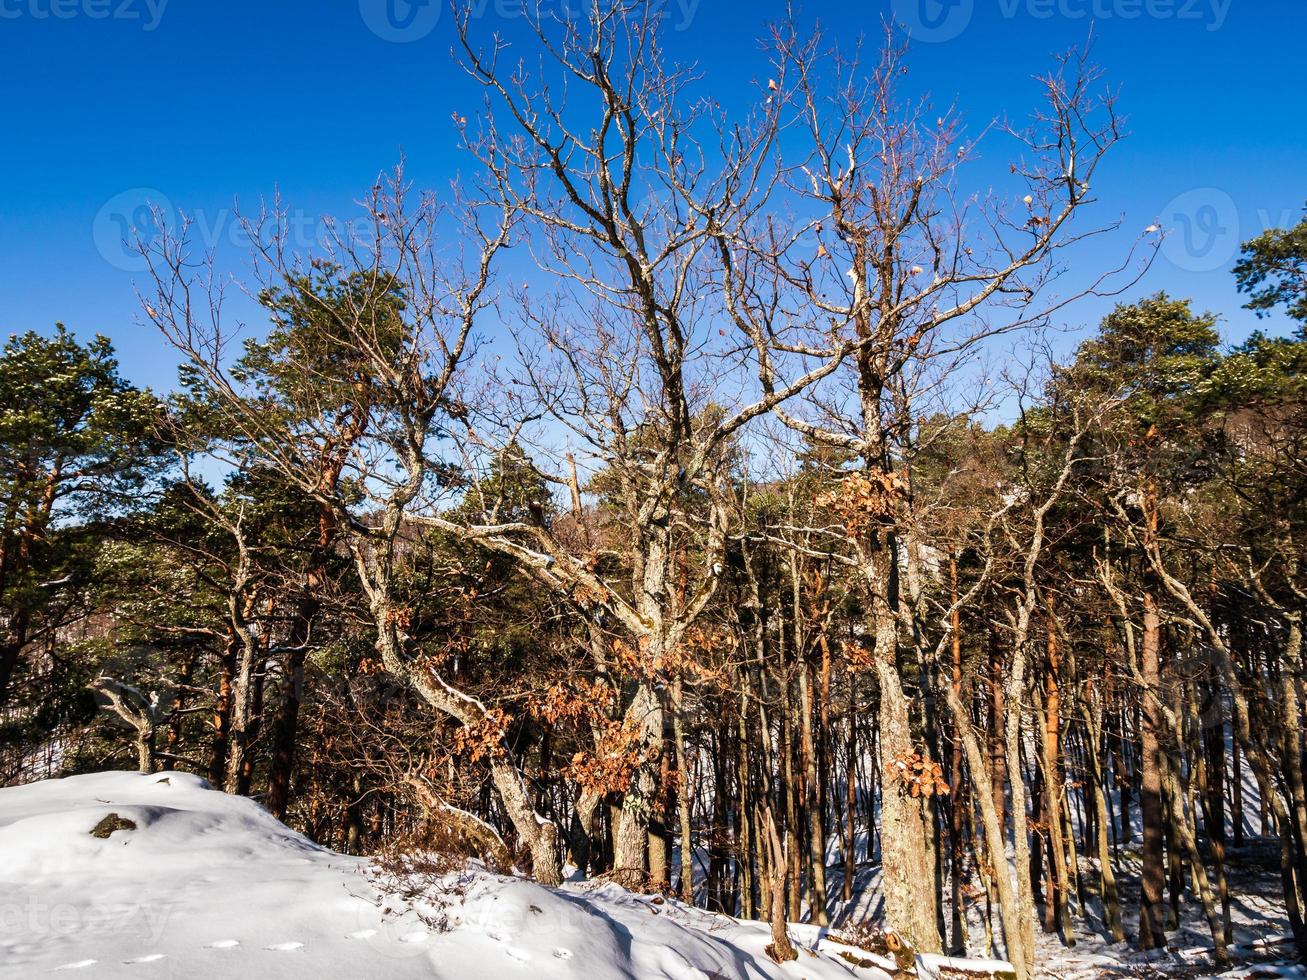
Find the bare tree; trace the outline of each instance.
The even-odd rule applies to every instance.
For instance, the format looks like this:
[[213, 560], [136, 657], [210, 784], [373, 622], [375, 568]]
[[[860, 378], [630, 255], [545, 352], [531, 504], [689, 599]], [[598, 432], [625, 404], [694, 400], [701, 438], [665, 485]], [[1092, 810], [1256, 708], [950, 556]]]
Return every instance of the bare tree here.
[[[995, 194], [984, 200], [959, 200], [963, 168], [976, 147], [950, 112], [931, 122], [926, 104], [904, 104], [897, 93], [905, 49], [889, 34], [878, 62], [868, 68], [830, 48], [820, 36], [805, 38], [786, 26], [773, 34], [777, 61], [794, 81], [783, 86], [811, 148], [806, 159], [786, 170], [802, 216], [788, 234], [775, 236], [769, 259], [836, 339], [852, 345], [846, 369], [812, 390], [811, 413], [774, 409], [785, 424], [812, 441], [850, 455], [862, 463], [841, 494], [847, 544], [863, 578], [875, 672], [880, 691], [878, 725], [890, 787], [882, 802], [882, 843], [887, 919], [904, 938], [923, 951], [939, 949], [928, 803], [894, 778], [921, 749], [914, 733], [913, 705], [902, 683], [905, 649], [920, 632], [924, 545], [914, 493], [913, 460], [923, 443], [922, 409], [939, 401], [944, 381], [979, 380], [972, 361], [992, 339], [1042, 322], [1068, 298], [1035, 301], [1057, 270], [1056, 255], [1094, 231], [1072, 230], [1072, 217], [1091, 202], [1090, 187], [1097, 165], [1119, 136], [1111, 99], [1095, 93], [1096, 73], [1074, 54], [1041, 82], [1047, 104], [1027, 129], [999, 126], [1019, 147], [1012, 169], [1018, 194]], [[775, 316], [776, 305], [757, 302], [752, 292], [729, 289], [732, 315], [753, 335], [767, 335]], [[761, 382], [770, 391], [769, 359], [760, 356]], [[972, 413], [953, 404], [950, 415], [964, 419]], [[1110, 272], [1087, 288], [1100, 289]]]
[[[558, 487], [569, 485], [560, 449], [558, 433], [583, 453], [621, 519], [618, 574], [607, 573], [593, 537], [568, 542], [540, 524], [476, 532], [485, 545], [518, 558], [531, 574], [572, 601], [633, 654], [617, 677], [612, 657], [595, 666], [621, 686], [633, 771], [625, 786], [615, 839], [615, 871], [627, 884], [642, 884], [650, 865], [649, 816], [657, 796], [667, 686], [675, 654], [716, 593], [731, 508], [723, 499], [733, 439], [752, 421], [833, 371], [848, 348], [840, 343], [789, 345], [779, 366], [772, 358], [775, 338], [751, 327], [732, 333], [724, 262], [753, 264], [744, 240], [759, 233], [761, 209], [778, 177], [773, 152], [781, 116], [769, 105], [745, 123], [731, 125], [710, 102], [693, 95], [691, 69], [671, 66], [660, 48], [658, 22], [644, 2], [594, 0], [580, 17], [560, 23], [534, 19], [540, 67], [509, 63], [507, 43], [496, 37], [483, 49], [466, 13], [459, 22], [465, 65], [489, 93], [481, 130], [467, 139], [510, 205], [536, 230], [531, 255], [545, 275], [549, 296], [541, 302], [520, 290], [519, 394], [501, 410], [506, 438], [529, 439], [521, 420], [539, 417], [551, 428], [531, 441], [538, 464]], [[674, 561], [678, 540], [689, 535], [699, 555], [692, 566]], [[748, 357], [768, 359], [766, 391], [758, 391]], [[781, 336], [811, 334], [802, 321]]]

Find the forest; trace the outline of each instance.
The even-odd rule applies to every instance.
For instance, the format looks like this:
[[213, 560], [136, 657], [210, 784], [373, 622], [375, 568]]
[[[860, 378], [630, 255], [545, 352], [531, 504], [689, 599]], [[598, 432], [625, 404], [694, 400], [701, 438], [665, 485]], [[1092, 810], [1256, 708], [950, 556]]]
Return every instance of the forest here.
[[[296, 242], [280, 199], [241, 215], [251, 254], [239, 272], [224, 267], [184, 220], [135, 229], [142, 324], [181, 367], [174, 390], [157, 393], [124, 380], [110, 340], [45, 326], [9, 337], [0, 358], [0, 787], [101, 770], [195, 773], [333, 850], [407, 867], [417, 853], [476, 860], [549, 886], [587, 877], [770, 926], [772, 959], [799, 957], [787, 922], [880, 934], [888, 949], [1006, 959], [1018, 980], [1089, 934], [1141, 951], [1167, 949], [1187, 915], [1201, 924], [1205, 964], [1230, 964], [1249, 888], [1280, 911], [1293, 955], [1307, 955], [1304, 618], [1307, 597], [1307, 220], [1244, 241], [1232, 282], [1250, 311], [1287, 317], [1297, 332], [1223, 343], [1217, 314], [1137, 285], [1169, 229], [1148, 227], [1116, 264], [1086, 269], [1077, 249], [1118, 221], [1094, 180], [1126, 133], [1112, 88], [1084, 51], [1067, 52], [1032, 83], [1021, 115], [977, 129], [905, 88], [909, 50], [894, 30], [867, 47], [783, 22], [771, 29], [751, 111], [727, 112], [693, 71], [663, 54], [657, 22], [634, 3], [597, 3], [588, 19], [538, 22], [532, 51], [511, 50], [460, 18], [456, 56], [485, 99], [446, 123], [466, 162], [446, 187], [416, 188], [402, 164], [382, 175], [309, 249]], [[1108, 298], [1110, 313], [1080, 331], [1079, 302]], [[257, 305], [261, 323], [230, 313], [236, 294]], [[989, 182], [978, 188], [973, 168], [983, 143]]]

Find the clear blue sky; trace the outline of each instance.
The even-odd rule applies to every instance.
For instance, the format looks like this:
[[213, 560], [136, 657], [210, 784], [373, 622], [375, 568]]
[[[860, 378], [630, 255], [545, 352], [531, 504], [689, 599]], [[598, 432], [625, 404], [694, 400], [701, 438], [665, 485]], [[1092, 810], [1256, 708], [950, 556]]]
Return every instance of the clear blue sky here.
[[[101, 331], [114, 339], [129, 378], [165, 389], [174, 379], [174, 360], [157, 336], [138, 325], [133, 280], [116, 242], [137, 188], [149, 188], [200, 219], [219, 242], [230, 242], [232, 198], [251, 204], [277, 187], [303, 214], [350, 213], [351, 201], [403, 152], [418, 183], [439, 187], [466, 164], [455, 147], [450, 113], [472, 114], [478, 97], [451, 57], [452, 16], [397, 0], [0, 0], [0, 80], [4, 86], [0, 148], [0, 331], [6, 334], [65, 322], [82, 336]], [[943, 104], [955, 102], [976, 126], [997, 113], [1025, 113], [1035, 102], [1031, 77], [1048, 66], [1052, 54], [1095, 34], [1095, 57], [1118, 87], [1131, 136], [1106, 165], [1097, 186], [1103, 216], [1123, 215], [1129, 234], [1097, 243], [1084, 262], [1117, 258], [1131, 236], [1160, 217], [1178, 235], [1134, 295], [1164, 288], [1224, 315], [1225, 336], [1238, 340], [1255, 325], [1236, 294], [1228, 271], [1237, 242], [1273, 225], [1296, 222], [1307, 199], [1307, 3], [1295, 0], [808, 0], [799, 10], [847, 37], [877, 34], [881, 18], [893, 12], [916, 25], [911, 78]], [[736, 93], [766, 70], [757, 41], [767, 21], [783, 14], [784, 0], [667, 0], [672, 54], [699, 62], [709, 82]], [[521, 36], [513, 0], [475, 0], [484, 28]], [[1104, 309], [1101, 302], [1069, 314], [1073, 322], [1092, 323]]]

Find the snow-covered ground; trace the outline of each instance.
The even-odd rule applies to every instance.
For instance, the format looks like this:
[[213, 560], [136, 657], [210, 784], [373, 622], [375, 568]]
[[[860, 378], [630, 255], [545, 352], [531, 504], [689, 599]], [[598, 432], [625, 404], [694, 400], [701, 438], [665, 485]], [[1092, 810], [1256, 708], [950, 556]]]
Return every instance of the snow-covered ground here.
[[[1058, 935], [1037, 929], [1035, 976], [1052, 980], [1099, 980], [1103, 978], [1223, 978], [1227, 980], [1307, 980], [1307, 969], [1292, 960], [1294, 949], [1279, 879], [1277, 845], [1272, 839], [1250, 838], [1244, 847], [1229, 846], [1227, 858], [1234, 943], [1229, 950], [1234, 964], [1226, 969], [1214, 965], [1210, 933], [1199, 903], [1190, 896], [1182, 906], [1179, 928], [1168, 931], [1167, 948], [1149, 953], [1139, 952], [1132, 944], [1138, 930], [1139, 832], [1135, 832], [1135, 844], [1122, 848], [1117, 873], [1127, 942], [1112, 943], [1094, 888], [1088, 883], [1097, 879], [1097, 862], [1081, 857], [1082, 870], [1087, 876], [1087, 911], [1084, 918], [1075, 917], [1075, 946], [1067, 947]], [[827, 872], [828, 900], [835, 931], [859, 922], [877, 922], [883, 912], [879, 863], [865, 861], [865, 837], [858, 833], [859, 861], [849, 901], [842, 901], [843, 865], [837, 853], [830, 854]], [[983, 893], [966, 902], [964, 916], [966, 946], [973, 957], [987, 955], [983, 913]], [[993, 952], [1003, 956], [1001, 932], [993, 938]], [[951, 922], [951, 911], [945, 891], [944, 919]]]
[[631, 894], [610, 884], [571, 884], [555, 890], [470, 867], [449, 896], [450, 928], [433, 929], [403, 903], [379, 894], [364, 860], [323, 849], [274, 820], [253, 801], [216, 792], [195, 775], [110, 772], [48, 781], [0, 791], [0, 976], [18, 978], [67, 973], [95, 978], [410, 978], [545, 978], [705, 980], [709, 978], [886, 978], [878, 966], [856, 966], [838, 955], [846, 952], [863, 962], [877, 959], [842, 946], [811, 926], [792, 927], [801, 958], [779, 967], [763, 952], [771, 938], [765, 926], [704, 912], [661, 898]]
[[[284, 826], [250, 800], [217, 792], [193, 775], [111, 772], [46, 781], [0, 791], [0, 978], [25, 978], [54, 974], [101, 978], [352, 978], [574, 978], [578, 980], [724, 980], [889, 978], [890, 961], [845, 945], [815, 926], [790, 925], [800, 959], [780, 966], [767, 957], [768, 927], [698, 910], [664, 898], [632, 894], [611, 884], [577, 882], [553, 890], [473, 866], [446, 876], [433, 902], [449, 920], [436, 927], [430, 906], [382, 893], [368, 860], [326, 850]], [[1147, 958], [1082, 928], [1075, 949], [1065, 949], [1053, 936], [1040, 937], [1040, 974], [1051, 977], [1209, 976], [1200, 919], [1188, 909], [1173, 951]], [[1234, 907], [1238, 959], [1246, 960], [1229, 977], [1303, 977], [1287, 963], [1283, 914], [1275, 903], [1273, 880], [1259, 889], [1241, 888]], [[875, 867], [862, 866], [852, 902], [838, 908], [836, 929], [875, 915], [879, 902]], [[924, 978], [950, 977], [949, 961], [923, 957], [918, 967]], [[967, 961], [971, 977], [1005, 964]], [[978, 919], [972, 929], [973, 953], [980, 950]]]

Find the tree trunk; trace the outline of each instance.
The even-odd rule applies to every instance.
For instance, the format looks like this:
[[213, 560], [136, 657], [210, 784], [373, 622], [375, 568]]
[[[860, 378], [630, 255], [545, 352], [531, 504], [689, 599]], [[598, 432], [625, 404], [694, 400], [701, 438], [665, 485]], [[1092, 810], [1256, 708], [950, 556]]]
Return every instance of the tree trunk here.
[[991, 775], [992, 794], [999, 825], [1005, 827], [1007, 815], [1007, 778], [1006, 749], [1003, 735], [1004, 721], [1006, 717], [1004, 668], [997, 627], [992, 621], [989, 625], [988, 641], [990, 698], [989, 703], [989, 725], [988, 768]]
[[784, 799], [784, 832], [788, 846], [783, 850], [788, 863], [787, 874], [787, 899], [788, 919], [798, 922], [801, 918], [802, 895], [801, 860], [800, 848], [795, 843], [799, 835], [799, 803], [794, 770], [793, 713], [790, 703], [790, 684], [782, 677], [781, 689], [784, 693], [782, 702], [779, 708], [781, 718], [780, 735], [780, 776]]
[[614, 856], [613, 879], [625, 887], [635, 890], [647, 887], [649, 879], [649, 825], [653, 809], [657, 802], [657, 784], [658, 756], [654, 754], [663, 737], [663, 708], [652, 683], [641, 681], [626, 713], [626, 719], [639, 726], [640, 740], [634, 748], [645, 756], [632, 775], [630, 785], [624, 794], [614, 829]]
[[[857, 714], [856, 709], [857, 675], [849, 674], [849, 697], [846, 756], [845, 789], [844, 879], [842, 885], [842, 898], [846, 903], [852, 899], [857, 867], [856, 849], [857, 845], [857, 799], [856, 795], [857, 777]], [[870, 832], [868, 838], [868, 848], [870, 848]]]
[[1165, 946], [1165, 915], [1163, 891], [1165, 882], [1165, 870], [1163, 864], [1163, 823], [1159, 736], [1160, 722], [1156, 701], [1160, 676], [1159, 662], [1160, 624], [1155, 593], [1148, 589], [1143, 596], [1144, 613], [1141, 652], [1141, 671], [1145, 686], [1141, 714], [1140, 749], [1141, 783], [1140, 802], [1143, 830], [1140, 913], [1138, 945], [1144, 951]]
[[693, 855], [692, 809], [693, 789], [690, 780], [682, 718], [682, 691], [680, 679], [675, 684], [673, 704], [673, 729], [675, 762], [678, 779], [677, 807], [680, 835], [680, 875], [679, 890], [681, 899], [688, 904], [694, 904], [693, 876], [694, 872]]
[[[403, 654], [406, 640], [400, 632], [401, 616], [392, 599], [391, 567], [385, 562], [372, 564], [355, 542], [356, 563], [369, 594], [376, 649], [383, 664], [393, 676], [405, 678], [431, 707], [465, 726], [486, 722], [488, 715], [482, 703], [453, 688], [426, 663], [408, 661]], [[505, 811], [518, 836], [531, 852], [533, 877], [543, 885], [560, 885], [562, 878], [556, 826], [537, 812], [532, 803], [523, 773], [509, 761], [507, 749], [501, 746], [498, 754], [491, 753], [490, 769], [492, 780]], [[391, 511], [386, 519], [397, 527], [398, 515]]]
[[507, 813], [518, 835], [529, 848], [532, 861], [532, 876], [543, 885], [555, 886], [562, 883], [562, 872], [555, 824], [540, 817], [532, 805], [520, 773], [514, 766], [500, 759], [491, 763], [492, 779]]
[[[963, 798], [962, 757], [959, 747], [960, 736], [955, 722], [948, 744], [950, 881], [951, 914], [950, 933], [950, 953], [955, 956], [965, 956], [966, 944], [964, 929], [962, 879], [963, 835]], [[958, 597], [958, 575], [956, 554], [951, 549], [949, 554], [950, 614], [950, 674], [949, 683], [951, 695], [961, 703], [962, 680], [962, 660], [960, 611]]]
[[1015, 932], [1005, 931], [1010, 957], [1012, 946], [1020, 944], [1023, 963], [1032, 964], [1035, 956], [1034, 924], [1035, 907], [1030, 870], [1030, 817], [1027, 811], [1025, 786], [1022, 776], [1021, 753], [1021, 708], [1024, 698], [1024, 653], [1014, 651], [1012, 676], [1005, 694], [1005, 761], [1009, 779], [1011, 819], [1013, 828], [1013, 847], [1018, 913]]
[[297, 742], [299, 713], [303, 695], [307, 651], [302, 641], [297, 645], [292, 638], [292, 648], [286, 655], [285, 669], [286, 675], [273, 727], [271, 756], [265, 805], [271, 815], [284, 821], [288, 808]]
[[138, 761], [138, 771], [145, 774], [150, 774], [154, 772], [154, 732], [152, 727], [147, 730], [138, 731], [135, 739], [135, 743]]
[[880, 689], [878, 727], [882, 750], [882, 769], [885, 775], [881, 804], [882, 889], [888, 927], [923, 952], [937, 952], [940, 948], [933, 883], [934, 871], [930, 864], [927, 838], [929, 823], [923, 798], [910, 795], [908, 784], [898, 777], [916, 750], [911, 731], [907, 698], [903, 691], [896, 661], [896, 625], [892, 615], [877, 617], [875, 663]]
[[585, 788], [580, 792], [575, 805], [571, 831], [568, 844], [572, 862], [583, 875], [588, 875], [595, 860], [594, 847], [595, 822], [602, 796], [595, 789]]
[[247, 621], [252, 601], [241, 590], [233, 594], [229, 602], [232, 626], [236, 639], [236, 667], [231, 686], [230, 738], [222, 787], [229, 793], [239, 793], [246, 753], [249, 747], [252, 712], [254, 674], [258, 649], [258, 640]]
[[813, 728], [813, 707], [808, 663], [800, 656], [797, 664], [799, 675], [799, 705], [801, 746], [805, 770], [804, 799], [808, 825], [809, 905], [813, 922], [820, 926], [830, 925], [826, 904], [825, 831], [822, 820], [823, 804], [819, 797], [821, 784]]
[[[765, 772], [769, 762], [769, 753], [765, 744], [756, 752], [749, 730], [747, 698], [741, 698], [737, 710], [736, 753], [738, 812], [738, 831], [736, 843], [736, 863], [739, 885], [739, 912], [742, 918], [755, 918], [758, 914], [754, 893], [757, 879], [755, 873], [761, 876], [768, 865], [766, 832], [759, 820], [759, 807], [752, 803], [751, 780], [755, 765], [760, 772]], [[760, 890], [770, 887], [770, 880], [761, 882]]]
[[992, 877], [998, 896], [1007, 957], [1013, 964], [1018, 980], [1026, 980], [1032, 966], [1026, 955], [1022, 935], [1025, 920], [1031, 912], [1022, 908], [1018, 889], [1014, 884], [1008, 861], [1002, 823], [1000, 822], [994, 783], [988, 770], [988, 763], [959, 692], [950, 687], [946, 691], [946, 698], [970, 768], [975, 799], [980, 811], [985, 845], [993, 872]]
[[235, 673], [239, 640], [233, 631], [228, 631], [224, 650], [219, 662], [217, 695], [214, 704], [209, 770], [209, 780], [214, 787], [223, 788], [230, 743], [232, 696], [232, 681]]
[[1224, 934], [1224, 926], [1215, 908], [1205, 868], [1183, 805], [1183, 789], [1166, 757], [1162, 755], [1158, 757], [1161, 764], [1165, 795], [1169, 803], [1172, 832], [1188, 857], [1195, 887], [1213, 938], [1216, 964], [1226, 966], [1230, 961]]
[[1062, 818], [1065, 801], [1066, 782], [1062, 768], [1061, 727], [1061, 695], [1059, 681], [1061, 666], [1061, 649], [1053, 602], [1049, 598], [1046, 640], [1047, 659], [1044, 731], [1040, 741], [1045, 778], [1045, 818], [1048, 825], [1053, 887], [1050, 899], [1054, 907], [1056, 923], [1064, 943], [1069, 947], [1075, 945], [1074, 931], [1069, 910], [1069, 881]]
[[796, 960], [798, 954], [788, 936], [785, 913], [786, 873], [788, 862], [771, 808], [767, 806], [764, 811], [764, 818], [769, 858], [769, 877], [771, 898], [769, 910], [769, 919], [771, 926], [772, 942], [765, 950], [773, 960], [779, 963]]
[[1087, 753], [1090, 769], [1090, 785], [1095, 815], [1097, 853], [1100, 870], [1100, 898], [1103, 905], [1105, 922], [1115, 943], [1123, 942], [1124, 938], [1119, 899], [1109, 837], [1111, 822], [1108, 812], [1106, 786], [1101, 758], [1103, 742], [1100, 705], [1097, 716], [1086, 703], [1081, 708], [1089, 738]]

